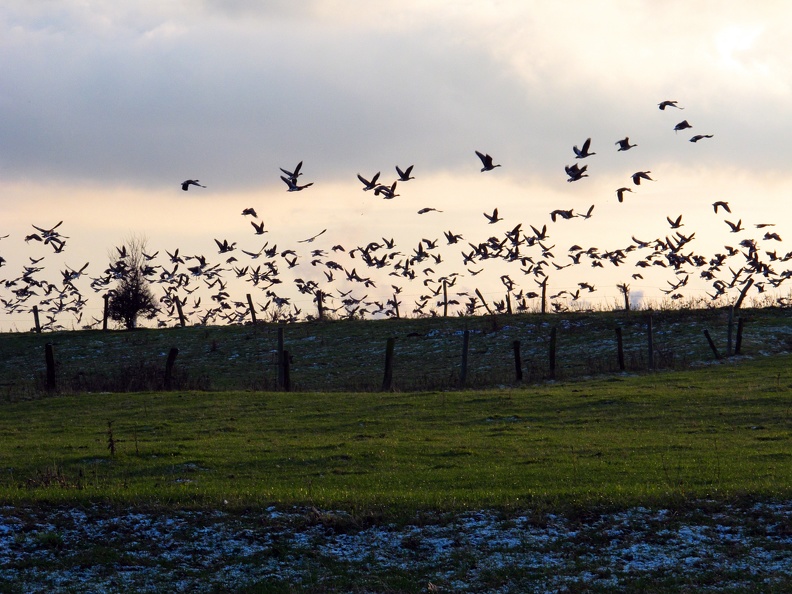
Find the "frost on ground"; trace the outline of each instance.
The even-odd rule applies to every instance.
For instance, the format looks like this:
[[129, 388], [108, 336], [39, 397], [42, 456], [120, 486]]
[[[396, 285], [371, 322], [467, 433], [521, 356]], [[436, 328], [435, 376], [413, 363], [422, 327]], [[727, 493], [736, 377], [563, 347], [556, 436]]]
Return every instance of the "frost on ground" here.
[[39, 592], [89, 591], [94, 592], [201, 592], [224, 591], [267, 582], [312, 590], [330, 591], [340, 576], [379, 576], [366, 587], [366, 578], [356, 578], [360, 592], [377, 592], [389, 575], [405, 576], [416, 584], [415, 591], [484, 592], [608, 591], [642, 583], [695, 586], [697, 591], [736, 590], [792, 583], [792, 502], [730, 505], [704, 501], [683, 511], [634, 508], [618, 512], [580, 514], [573, 516], [533, 513], [507, 515], [489, 511], [430, 515], [422, 514], [414, 522], [397, 525], [362, 521], [340, 512], [300, 509], [235, 512], [213, 511], [122, 511], [108, 507], [46, 509], [8, 506], [0, 508], [0, 591]]

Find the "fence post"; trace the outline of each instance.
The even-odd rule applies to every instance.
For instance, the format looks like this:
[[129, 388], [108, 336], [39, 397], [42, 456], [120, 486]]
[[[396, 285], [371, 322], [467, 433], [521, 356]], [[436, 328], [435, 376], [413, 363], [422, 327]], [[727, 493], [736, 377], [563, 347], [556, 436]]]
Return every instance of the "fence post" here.
[[742, 316], [738, 318], [738, 324], [736, 336], [734, 355], [741, 355], [741, 348], [743, 329], [744, 323], [744, 319]]
[[506, 301], [507, 313], [508, 315], [512, 315], [512, 307], [511, 303], [510, 294], [508, 291], [506, 294]]
[[181, 327], [185, 327], [186, 323], [185, 317], [183, 311], [181, 299], [176, 294], [175, 299], [176, 308], [179, 317], [180, 325]]
[[284, 362], [283, 364], [284, 356], [284, 330], [282, 326], [279, 326], [277, 333], [277, 367], [278, 371], [277, 380], [277, 385], [278, 389], [284, 389]]
[[515, 366], [516, 382], [523, 382], [523, 377], [521, 355], [520, 349], [521, 345], [519, 340], [515, 340], [513, 343], [514, 360]]
[[625, 367], [623, 345], [622, 329], [619, 325], [615, 329], [617, 341], [617, 358], [620, 371], [624, 371]]
[[553, 379], [555, 378], [556, 368], [556, 358], [557, 336], [557, 326], [553, 326], [551, 330], [549, 349], [549, 360], [550, 378]]
[[381, 391], [388, 391], [392, 390], [392, 367], [394, 350], [395, 338], [389, 337], [386, 342], [385, 365], [384, 377]]
[[249, 293], [246, 295], [252, 321], [252, 325], [253, 323], [254, 327], [257, 323], [255, 308], [252, 299], [251, 295]]
[[462, 360], [460, 376], [460, 386], [465, 387], [466, 383], [468, 368], [469, 335], [469, 330], [465, 330], [463, 334], [463, 339]]
[[704, 333], [704, 334], [708, 342], [711, 349], [715, 355], [717, 360], [722, 358], [717, 349], [710, 335], [709, 331], [705, 328]]
[[316, 295], [317, 306], [318, 310], [318, 320], [321, 321], [324, 319], [323, 305], [323, 301], [324, 297], [322, 290], [317, 290], [315, 295]]
[[476, 288], [475, 291], [476, 294], [481, 301], [485, 308], [487, 312], [492, 316], [492, 312], [487, 304], [478, 288]]
[[109, 313], [109, 301], [110, 295], [106, 293], [103, 297], [104, 304], [103, 311], [103, 321], [102, 330], [107, 332]]
[[281, 366], [283, 374], [283, 391], [289, 392], [291, 388], [290, 381], [290, 358], [289, 351], [285, 350], [282, 353], [282, 362]]
[[546, 315], [546, 304], [547, 306], [546, 296], [548, 277], [545, 277], [541, 284], [541, 313]]
[[40, 324], [38, 306], [34, 305], [33, 304], [32, 311], [34, 318], [35, 329], [36, 333], [41, 333], [41, 328]]
[[447, 317], [448, 298], [447, 295], [447, 282], [444, 278], [442, 287], [443, 289], [443, 303], [444, 301], [443, 310], [443, 317]]
[[179, 351], [179, 349], [172, 346], [167, 357], [165, 369], [164, 384], [165, 390], [172, 390], [172, 373], [174, 364]]
[[654, 361], [653, 333], [653, 321], [651, 313], [647, 320], [647, 335], [648, 357], [648, 367], [651, 371], [655, 368]]
[[46, 387], [47, 391], [54, 391], [56, 388], [55, 361], [54, 356], [54, 348], [52, 343], [45, 343], [45, 350], [46, 372]]
[[396, 319], [400, 319], [400, 317], [398, 305], [399, 304], [398, 299], [397, 293], [394, 293], [393, 301], [394, 305], [395, 315]]

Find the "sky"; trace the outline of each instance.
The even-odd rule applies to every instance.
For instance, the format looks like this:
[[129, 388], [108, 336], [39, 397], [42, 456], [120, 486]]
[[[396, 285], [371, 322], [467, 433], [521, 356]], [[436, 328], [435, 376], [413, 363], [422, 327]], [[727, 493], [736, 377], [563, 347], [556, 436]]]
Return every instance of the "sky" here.
[[[351, 247], [392, 237], [405, 255], [423, 239], [439, 239], [444, 261], [435, 274], [460, 273], [459, 285], [496, 298], [504, 292], [499, 276], [506, 271], [527, 290], [535, 290], [539, 278], [497, 262], [462, 264], [461, 247], [444, 245], [443, 231], [452, 230], [474, 245], [522, 224], [524, 231], [548, 225], [546, 244], [560, 263], [572, 245], [610, 250], [675, 234], [667, 219], [683, 214], [682, 233], [696, 235], [686, 248], [708, 257], [749, 237], [780, 256], [788, 251], [783, 241], [765, 240], [756, 223], [771, 223], [784, 240], [792, 185], [786, 172], [792, 128], [792, 54], [785, 25], [792, 21], [792, 5], [782, 1], [487, 1], [334, 1], [174, 0], [168, 1], [6, 0], [0, 8], [0, 237], [0, 282], [18, 277], [31, 258], [44, 257], [38, 277], [59, 284], [62, 270], [87, 267], [91, 277], [99, 277], [113, 257], [113, 250], [131, 236], [145, 237], [150, 252], [179, 249], [225, 263], [213, 239], [236, 241], [237, 249], [258, 250], [264, 243], [301, 250], [299, 266], [283, 271], [283, 278], [323, 278], [319, 266], [311, 266], [309, 248]], [[659, 297], [683, 274], [657, 267], [636, 279], [634, 262], [617, 267], [547, 270], [554, 291], [573, 290], [581, 280], [598, 286], [587, 302], [608, 303], [619, 297], [616, 284], [629, 282], [634, 294]], [[414, 180], [398, 183], [398, 197], [388, 201], [363, 190], [357, 174], [392, 184], [398, 167], [413, 165]], [[38, 227], [49, 228], [59, 222], [68, 247], [60, 254], [24, 238]], [[690, 268], [686, 297], [712, 293], [711, 281]], [[29, 328], [29, 316], [23, 311], [0, 313], [0, 330]], [[300, 182], [314, 185], [291, 193], [279, 176], [303, 162]], [[556, 208], [585, 213], [594, 205], [591, 217], [552, 222], [549, 213]], [[241, 210], [252, 206], [270, 233], [258, 237]], [[587, 177], [568, 183], [564, 167], [587, 164]], [[490, 154], [500, 167], [482, 173], [476, 150]], [[572, 148], [590, 137], [592, 156], [576, 160]], [[635, 186], [630, 178], [635, 171], [650, 171], [654, 181]], [[400, 280], [373, 270], [380, 291]], [[419, 297], [424, 286], [404, 286], [405, 303]], [[207, 187], [181, 191], [185, 179], [197, 179]], [[626, 136], [636, 147], [619, 153], [615, 143]], [[733, 213], [713, 212], [716, 200], [727, 201]], [[625, 186], [634, 190], [619, 204], [614, 190]], [[502, 220], [490, 225], [484, 215], [496, 207]], [[657, 109], [662, 100], [675, 100], [682, 109]], [[724, 220], [741, 221], [744, 229], [732, 234]], [[676, 133], [673, 127], [684, 119], [693, 127]], [[344, 255], [344, 267], [366, 267]], [[10, 299], [9, 288], [0, 283], [0, 298]], [[311, 244], [298, 242], [328, 229]], [[416, 214], [424, 206], [443, 211]], [[693, 134], [713, 136], [691, 143]]]

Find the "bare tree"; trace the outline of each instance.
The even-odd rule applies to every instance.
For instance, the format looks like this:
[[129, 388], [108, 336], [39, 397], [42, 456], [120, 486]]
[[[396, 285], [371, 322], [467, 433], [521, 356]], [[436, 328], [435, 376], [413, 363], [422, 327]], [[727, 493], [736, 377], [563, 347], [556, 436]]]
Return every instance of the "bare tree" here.
[[155, 299], [148, 282], [144, 274], [146, 241], [144, 237], [132, 236], [126, 240], [122, 248], [115, 248], [115, 253], [111, 254], [111, 261], [110, 270], [118, 278], [116, 287], [109, 292], [108, 309], [108, 315], [112, 319], [123, 323], [127, 330], [136, 329], [138, 316], [143, 315], [150, 319], [154, 318], [158, 311]]

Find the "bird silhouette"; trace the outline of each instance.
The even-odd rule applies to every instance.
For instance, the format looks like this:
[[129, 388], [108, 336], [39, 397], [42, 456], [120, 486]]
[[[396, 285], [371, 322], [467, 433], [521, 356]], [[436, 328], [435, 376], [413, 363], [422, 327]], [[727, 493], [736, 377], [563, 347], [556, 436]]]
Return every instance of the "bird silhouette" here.
[[486, 218], [488, 219], [490, 225], [504, 219], [498, 217], [498, 210], [496, 207], [491, 215], [487, 214], [488, 213], [483, 213]]
[[692, 126], [687, 120], [683, 120], [675, 125], [674, 130], [676, 132], [686, 129], [691, 128]]
[[616, 191], [618, 202], [622, 203], [624, 198], [624, 193], [626, 192], [630, 192], [634, 191], [631, 188], [627, 187], [621, 187], [616, 190]]
[[616, 151], [626, 151], [638, 145], [636, 144], [630, 144], [628, 136], [623, 139], [619, 140], [614, 143], [620, 147]]
[[578, 163], [571, 166], [565, 166], [565, 172], [567, 173], [568, 177], [567, 181], [570, 182], [578, 181], [584, 177], [588, 177], [588, 174], [584, 172], [586, 172], [588, 166], [586, 164], [582, 167], [578, 166]]
[[378, 179], [380, 175], [380, 172], [378, 172], [369, 180], [366, 179], [359, 174], [357, 174], [358, 179], [364, 184], [363, 190], [366, 191], [372, 190], [378, 187]]
[[405, 182], [414, 179], [414, 177], [410, 175], [414, 166], [412, 165], [408, 166], [403, 172], [398, 165], [395, 167], [399, 177], [399, 181]]
[[725, 220], [726, 224], [729, 226], [732, 233], [736, 233], [743, 230], [742, 223], [741, 219], [736, 223], [732, 223], [731, 221]]
[[673, 107], [679, 109], [685, 109], [677, 105], [678, 101], [670, 100], [664, 100], [658, 104], [659, 109], [664, 111], [666, 107]]
[[691, 137], [689, 141], [695, 143], [699, 141], [700, 140], [707, 138], [711, 138], [714, 136], [711, 134], [698, 134]]
[[204, 188], [206, 187], [205, 185], [201, 185], [198, 180], [185, 180], [185, 181], [181, 183], [181, 189], [184, 191], [188, 191], [190, 186], [192, 185]]
[[437, 212], [444, 212], [435, 208], [427, 207], [420, 209], [417, 214], [423, 214], [434, 211]]
[[259, 218], [254, 208], [246, 208], [241, 212], [242, 216], [250, 215], [251, 216], [255, 218]]
[[652, 171], [638, 171], [631, 176], [632, 180], [635, 185], [640, 185], [641, 179], [645, 179], [651, 181], [655, 181], [648, 175]]
[[289, 171], [283, 168], [279, 168], [292, 182], [296, 184], [298, 177], [303, 174], [300, 171], [303, 164], [301, 160], [294, 169], [294, 171]]
[[712, 204], [714, 211], [717, 215], [718, 209], [719, 207], [725, 210], [726, 212], [731, 213], [730, 207], [729, 206], [727, 202], [723, 201], [717, 201]]
[[287, 184], [289, 192], [300, 191], [304, 189], [313, 185], [313, 181], [307, 184], [302, 185], [298, 185], [294, 180], [294, 179], [281, 176], [281, 179]]
[[681, 222], [682, 217], [681, 213], [677, 218], [672, 220], [670, 217], [666, 217], [669, 224], [672, 229], [677, 229], [684, 225], [685, 224]]
[[591, 138], [587, 138], [580, 149], [576, 146], [573, 146], [573, 150], [577, 158], [581, 159], [597, 154], [589, 151], [591, 142]]
[[483, 172], [492, 170], [496, 167], [500, 167], [500, 164], [493, 164], [493, 158], [488, 154], [484, 154], [476, 150], [475, 153], [479, 157], [481, 161], [483, 166], [481, 170]]

